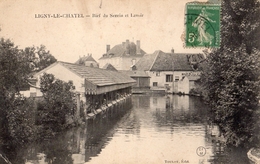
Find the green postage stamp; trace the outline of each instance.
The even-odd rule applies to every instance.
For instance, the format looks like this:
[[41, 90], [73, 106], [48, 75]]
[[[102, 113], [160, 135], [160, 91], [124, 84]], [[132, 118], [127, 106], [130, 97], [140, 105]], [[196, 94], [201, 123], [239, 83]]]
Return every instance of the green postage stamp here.
[[185, 44], [187, 48], [192, 47], [200, 47], [215, 48], [219, 48], [220, 46], [220, 18], [221, 6], [220, 4], [198, 3], [187, 3], [186, 6], [186, 19], [185, 24], [186, 28], [185, 39]]

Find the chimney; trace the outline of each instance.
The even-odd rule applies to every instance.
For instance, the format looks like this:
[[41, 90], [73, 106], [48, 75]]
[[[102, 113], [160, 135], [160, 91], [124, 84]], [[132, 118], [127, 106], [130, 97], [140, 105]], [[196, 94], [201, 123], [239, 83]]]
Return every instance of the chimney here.
[[106, 51], [107, 53], [110, 49], [110, 45], [107, 45], [106, 47]]
[[137, 40], [136, 43], [136, 53], [137, 55], [141, 54], [140, 44], [140, 40]]
[[130, 44], [129, 40], [126, 40], [126, 55], [129, 55], [130, 53]]
[[122, 46], [125, 48], [126, 48], [125, 45], [127, 44], [124, 42], [122, 42]]

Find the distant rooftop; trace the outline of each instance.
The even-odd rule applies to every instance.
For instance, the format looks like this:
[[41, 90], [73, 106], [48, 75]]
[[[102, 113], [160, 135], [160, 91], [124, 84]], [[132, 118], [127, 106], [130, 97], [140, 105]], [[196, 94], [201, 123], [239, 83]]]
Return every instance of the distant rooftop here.
[[77, 64], [84, 64], [85, 61], [92, 61], [97, 63], [95, 59], [93, 58], [91, 54], [87, 54], [89, 55], [81, 57], [74, 63]]
[[110, 45], [107, 45], [107, 52], [98, 60], [109, 58], [118, 57], [122, 57], [135, 56], [142, 57], [142, 56], [147, 53], [141, 49], [140, 45], [140, 41], [138, 40], [136, 44], [127, 40], [121, 44], [116, 45], [112, 48], [110, 50]]

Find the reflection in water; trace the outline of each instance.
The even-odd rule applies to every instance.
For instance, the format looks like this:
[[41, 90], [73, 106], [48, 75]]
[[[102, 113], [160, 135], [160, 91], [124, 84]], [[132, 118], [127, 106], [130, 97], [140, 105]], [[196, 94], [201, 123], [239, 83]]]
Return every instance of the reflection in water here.
[[[126, 107], [120, 106], [113, 113], [104, 115], [100, 118], [88, 121], [86, 127], [72, 129], [61, 134], [52, 140], [47, 140], [37, 144], [29, 145], [27, 149], [18, 149], [16, 154], [11, 158], [13, 163], [40, 164], [64, 164], [103, 163], [113, 164], [130, 163], [156, 163], [205, 163], [246, 163], [248, 162], [243, 149], [228, 149], [224, 143], [219, 138], [220, 135], [214, 125], [207, 124], [207, 107], [200, 99], [196, 97], [169, 95], [156, 95], [152, 96], [144, 95], [135, 95], [132, 97], [133, 103], [133, 108], [125, 111]], [[197, 155], [197, 148], [201, 146], [207, 150], [203, 156]]]

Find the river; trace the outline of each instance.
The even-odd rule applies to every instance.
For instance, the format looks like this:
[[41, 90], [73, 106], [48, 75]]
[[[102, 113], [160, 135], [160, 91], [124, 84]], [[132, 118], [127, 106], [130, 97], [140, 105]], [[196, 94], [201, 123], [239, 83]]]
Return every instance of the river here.
[[113, 117], [96, 118], [95, 120], [89, 120], [85, 127], [74, 128], [60, 134], [53, 139], [31, 144], [25, 149], [18, 150], [15, 156], [10, 160], [14, 163], [37, 164], [81, 164], [85, 163], [94, 164], [143, 164], [188, 163], [192, 164], [223, 163], [248, 163], [246, 156], [245, 151], [240, 149], [229, 149], [223, 142], [218, 140], [214, 135], [218, 136], [217, 127], [209, 124], [208, 118], [208, 108], [199, 97], [195, 97], [172, 95], [132, 95], [132, 106], [127, 109], [121, 109], [115, 113]]

